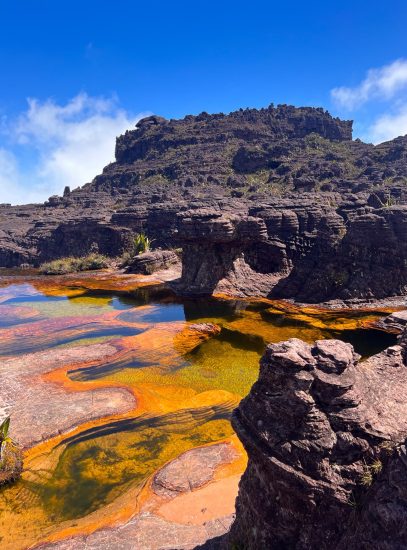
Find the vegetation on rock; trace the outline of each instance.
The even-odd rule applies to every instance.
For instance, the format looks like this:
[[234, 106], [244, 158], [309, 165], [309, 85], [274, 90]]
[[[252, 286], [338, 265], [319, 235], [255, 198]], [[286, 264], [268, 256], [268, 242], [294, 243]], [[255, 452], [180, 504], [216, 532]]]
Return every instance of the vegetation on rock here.
[[152, 241], [144, 233], [140, 233], [135, 235], [133, 243], [134, 245], [135, 254], [137, 254], [137, 255], [142, 253], [149, 252], [151, 248]]
[[53, 275], [64, 274], [82, 271], [96, 270], [106, 268], [109, 266], [109, 262], [106, 256], [96, 253], [92, 253], [87, 256], [79, 258], [72, 257], [62, 258], [49, 262], [45, 263], [40, 266], [40, 272], [47, 275]]
[[8, 482], [14, 481], [21, 475], [22, 467], [22, 457], [20, 449], [15, 444], [9, 436], [10, 417], [7, 417], [0, 425], [0, 486]]
[[137, 256], [146, 252], [150, 252], [152, 243], [153, 241], [144, 233], [136, 233], [130, 241], [128, 246], [122, 256], [122, 266], [126, 266], [130, 265], [133, 259]]

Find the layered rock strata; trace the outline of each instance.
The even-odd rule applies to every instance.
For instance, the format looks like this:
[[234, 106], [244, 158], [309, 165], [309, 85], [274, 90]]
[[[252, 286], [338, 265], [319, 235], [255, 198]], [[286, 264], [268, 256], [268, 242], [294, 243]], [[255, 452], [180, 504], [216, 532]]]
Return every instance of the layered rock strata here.
[[154, 251], [146, 252], [138, 255], [131, 259], [126, 268], [126, 273], [135, 273], [148, 275], [160, 270], [167, 269], [176, 265], [180, 264], [180, 259], [176, 252], [171, 250], [156, 250]]
[[208, 208], [192, 210], [179, 214], [178, 233], [183, 245], [183, 272], [180, 291], [189, 294], [228, 293], [234, 295], [291, 298], [306, 302], [319, 302], [334, 299], [382, 298], [405, 293], [407, 286], [407, 271], [405, 264], [407, 253], [407, 207], [399, 205], [376, 208], [368, 205], [369, 197], [328, 195], [324, 197], [310, 193], [307, 197], [278, 199], [253, 205], [248, 204], [232, 209], [232, 205], [225, 205], [221, 208]]
[[[144, 232], [161, 248], [184, 246], [187, 252], [183, 281], [185, 292], [217, 289], [243, 293], [274, 294], [312, 301], [337, 297], [379, 297], [401, 292], [405, 284], [405, 217], [407, 170], [407, 138], [403, 137], [375, 146], [352, 139], [352, 123], [334, 118], [321, 109], [271, 105], [265, 109], [247, 109], [225, 114], [188, 116], [181, 120], [167, 120], [154, 116], [141, 120], [136, 128], [117, 138], [115, 162], [108, 165], [92, 182], [72, 191], [66, 188], [62, 197], [54, 196], [42, 205], [0, 206], [0, 266], [36, 265], [62, 256], [83, 255], [95, 250], [110, 256], [119, 256], [127, 249], [133, 233]], [[196, 264], [207, 259], [213, 274], [207, 281]], [[385, 275], [390, 265], [394, 274], [390, 282]]]
[[259, 378], [233, 415], [233, 425], [249, 456], [248, 467], [241, 480], [236, 510], [237, 517], [227, 537], [216, 543], [226, 548], [235, 547], [255, 549], [348, 549], [373, 548], [378, 550], [404, 548], [407, 544], [407, 458], [406, 449], [407, 425], [407, 337], [405, 333], [400, 343], [361, 363], [351, 345], [335, 340], [317, 341], [313, 346], [296, 339], [269, 345], [262, 359]]

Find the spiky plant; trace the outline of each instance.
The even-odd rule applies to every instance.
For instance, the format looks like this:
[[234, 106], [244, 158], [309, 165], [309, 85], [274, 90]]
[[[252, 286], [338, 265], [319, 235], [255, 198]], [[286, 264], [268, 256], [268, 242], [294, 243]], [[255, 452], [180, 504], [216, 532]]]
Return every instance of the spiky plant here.
[[10, 417], [7, 417], [0, 425], [0, 467], [3, 463], [4, 455], [6, 447], [8, 444], [12, 444], [12, 440], [9, 436]]
[[150, 251], [152, 242], [144, 233], [140, 233], [135, 235], [134, 240], [134, 247], [136, 255], [146, 252]]

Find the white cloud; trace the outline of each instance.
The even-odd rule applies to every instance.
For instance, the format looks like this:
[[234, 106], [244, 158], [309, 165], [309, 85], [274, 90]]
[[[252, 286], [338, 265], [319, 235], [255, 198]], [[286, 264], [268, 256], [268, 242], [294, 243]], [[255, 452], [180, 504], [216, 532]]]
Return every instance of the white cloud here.
[[[30, 200], [42, 201], [54, 194], [61, 194], [66, 185], [74, 188], [92, 180], [95, 175], [99, 173], [105, 165], [114, 160], [115, 137], [128, 129], [134, 127], [141, 116], [132, 116], [119, 107], [116, 98], [109, 99], [93, 97], [82, 92], [62, 106], [50, 99], [42, 102], [36, 99], [28, 99], [28, 109], [13, 123], [8, 122], [6, 126], [9, 140], [14, 141], [13, 152], [4, 148], [0, 150], [0, 202], [24, 203]], [[34, 164], [28, 169], [17, 162], [19, 147], [34, 153]]]
[[396, 112], [392, 114], [384, 114], [378, 117], [370, 127], [367, 134], [368, 141], [375, 143], [380, 143], [384, 141], [387, 141], [399, 136], [403, 136], [407, 134], [407, 104], [405, 104]]
[[12, 153], [3, 148], [0, 148], [0, 202], [12, 202], [15, 198], [16, 195], [20, 195], [19, 177], [16, 159]]
[[389, 64], [382, 67], [369, 70], [365, 78], [360, 84], [355, 87], [338, 87], [331, 90], [331, 97], [338, 105], [347, 109], [352, 110], [373, 99], [383, 99], [388, 100], [392, 98], [399, 92], [407, 87], [407, 59], [399, 59]]

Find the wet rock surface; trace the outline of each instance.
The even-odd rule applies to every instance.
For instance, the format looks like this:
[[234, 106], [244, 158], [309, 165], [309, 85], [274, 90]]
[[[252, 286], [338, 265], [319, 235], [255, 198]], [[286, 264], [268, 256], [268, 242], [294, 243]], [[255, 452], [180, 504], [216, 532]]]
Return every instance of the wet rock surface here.
[[259, 379], [234, 414], [232, 423], [249, 456], [248, 467], [241, 480], [236, 510], [236, 519], [229, 534], [223, 539], [209, 543], [207, 547], [230, 548], [233, 544], [255, 549], [271, 548], [360, 548], [395, 549], [407, 546], [407, 499], [406, 482], [407, 464], [405, 446], [407, 431], [407, 371], [406, 354], [407, 340], [405, 334], [399, 344], [360, 363], [351, 345], [335, 340], [317, 341], [313, 346], [296, 339], [269, 345], [262, 359]]
[[381, 329], [398, 334], [402, 333], [407, 325], [407, 310], [400, 311], [396, 311], [380, 320], [376, 324], [377, 327]]
[[136, 405], [135, 397], [125, 388], [99, 388], [81, 392], [72, 392], [57, 384], [50, 382], [42, 382], [41, 377], [54, 370], [69, 366], [81, 365], [84, 361], [94, 362], [113, 355], [117, 352], [116, 348], [108, 344], [95, 344], [90, 346], [65, 349], [54, 349], [26, 354], [16, 357], [3, 359], [0, 368], [0, 385], [3, 389], [0, 396], [0, 411], [5, 415], [11, 414], [11, 436], [24, 448], [30, 447], [60, 433], [65, 432], [84, 422], [113, 414], [123, 413], [133, 409]]
[[230, 525], [232, 518], [228, 517], [213, 520], [201, 526], [176, 524], [165, 520], [151, 513], [142, 513], [124, 525], [113, 529], [100, 530], [88, 536], [84, 536], [55, 543], [41, 546], [41, 550], [110, 550], [114, 549], [121, 550], [156, 550], [163, 549], [192, 550], [198, 544], [202, 544], [206, 539], [223, 534]]
[[191, 491], [200, 487], [209, 481], [213, 477], [215, 468], [221, 464], [232, 461], [236, 456], [236, 452], [232, 446], [227, 444], [220, 444], [199, 448], [185, 453], [160, 470], [153, 480], [153, 489], [156, 494], [167, 496], [175, 496], [180, 493]]

